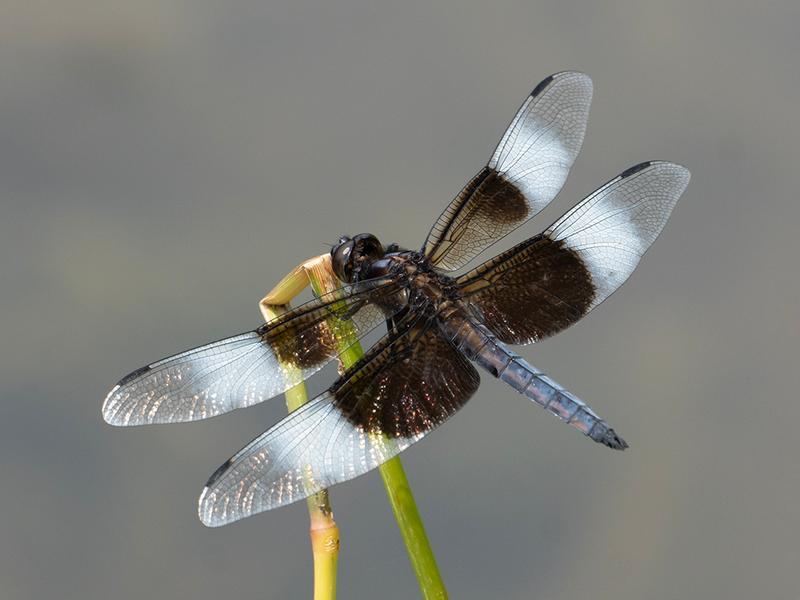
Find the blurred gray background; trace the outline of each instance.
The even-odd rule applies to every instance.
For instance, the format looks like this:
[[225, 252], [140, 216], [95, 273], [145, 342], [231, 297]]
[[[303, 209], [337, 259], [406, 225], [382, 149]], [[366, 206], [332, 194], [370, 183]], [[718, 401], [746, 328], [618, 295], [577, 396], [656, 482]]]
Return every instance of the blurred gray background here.
[[[659, 157], [690, 166], [694, 178], [664, 233], [625, 288], [578, 326], [523, 354], [599, 410], [632, 445], [623, 455], [597, 447], [497, 382], [489, 379], [465, 410], [403, 457], [452, 598], [796, 599], [800, 593], [798, 422], [798, 222], [800, 4], [793, 2], [514, 2], [206, 2], [170, 1], [41, 3], [10, 0], [0, 5], [0, 441], [0, 598], [309, 598], [311, 587], [306, 508], [301, 503], [217, 530], [204, 529], [195, 516], [196, 499], [208, 475], [233, 452], [284, 414], [282, 400], [204, 423], [125, 430], [104, 425], [99, 410], [106, 391], [125, 373], [160, 357], [259, 325], [258, 300], [286, 271], [344, 233], [372, 231], [384, 240], [418, 246], [441, 209], [485, 161], [526, 93], [548, 73], [581, 69], [595, 80], [595, 99], [584, 149], [563, 192], [546, 212], [501, 246], [536, 233], [593, 189], [635, 162]], [[342, 533], [340, 598], [417, 598], [417, 585], [376, 473], [335, 488], [331, 496]]]

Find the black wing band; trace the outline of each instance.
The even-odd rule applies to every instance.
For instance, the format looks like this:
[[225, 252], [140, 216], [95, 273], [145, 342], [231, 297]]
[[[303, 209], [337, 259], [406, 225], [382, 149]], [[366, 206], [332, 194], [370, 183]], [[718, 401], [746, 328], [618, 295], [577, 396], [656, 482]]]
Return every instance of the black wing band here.
[[151, 364], [126, 376], [108, 393], [103, 406], [103, 416], [108, 423], [122, 426], [190, 421], [208, 418], [267, 400], [298, 384], [338, 356], [343, 347], [348, 348], [402, 308], [398, 296], [403, 284], [393, 279], [385, 278], [342, 288], [291, 310], [255, 330], [203, 346]]
[[484, 322], [497, 337], [506, 343], [523, 344], [537, 341], [555, 334], [576, 322], [610, 295], [626, 281], [647, 249], [657, 237], [689, 181], [689, 172], [683, 167], [668, 162], [652, 161], [632, 167], [593, 193], [541, 234], [524, 242], [492, 259], [460, 278], [458, 282], [465, 296], [482, 313]]
[[545, 207], [557, 194], [563, 185], [583, 142], [592, 94], [592, 81], [583, 73], [563, 72], [547, 78], [536, 87], [520, 109], [501, 140], [487, 166], [474, 177], [444, 211], [431, 230], [422, 251], [439, 269], [456, 271], [489, 246], [521, 225]]
[[386, 461], [417, 441], [456, 412], [478, 389], [479, 377], [473, 366], [442, 336], [434, 322], [426, 318], [409, 316], [399, 322], [396, 330], [383, 338], [328, 391], [297, 410], [252, 442], [221, 467], [210, 479], [199, 500], [199, 517], [207, 526], [217, 526], [302, 499], [320, 490], [363, 474]]

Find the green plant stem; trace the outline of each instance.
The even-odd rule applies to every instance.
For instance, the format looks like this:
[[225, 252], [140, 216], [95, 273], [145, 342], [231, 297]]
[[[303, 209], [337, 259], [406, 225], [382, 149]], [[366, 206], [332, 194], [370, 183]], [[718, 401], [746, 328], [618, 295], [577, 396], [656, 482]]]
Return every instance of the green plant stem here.
[[[442, 579], [411, 489], [399, 457], [395, 457], [380, 465], [379, 469], [397, 524], [399, 528], [420, 587], [424, 600], [446, 600], [448, 595]], [[349, 368], [363, 356], [363, 350], [351, 327], [349, 331], [336, 331], [342, 351], [340, 359], [345, 368]], [[331, 279], [321, 276], [313, 269], [308, 269], [308, 275], [313, 291], [319, 296], [333, 290], [324, 284]]]
[[409, 557], [418, 580], [423, 597], [427, 600], [444, 600], [448, 597], [446, 589], [440, 575], [439, 570], [403, 467], [399, 457], [395, 457], [379, 467], [386, 491], [405, 544]]

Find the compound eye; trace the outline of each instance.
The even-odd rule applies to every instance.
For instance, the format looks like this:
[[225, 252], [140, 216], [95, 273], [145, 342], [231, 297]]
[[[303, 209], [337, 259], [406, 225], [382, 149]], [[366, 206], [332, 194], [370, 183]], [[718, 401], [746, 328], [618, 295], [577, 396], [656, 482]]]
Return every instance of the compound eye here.
[[347, 241], [338, 245], [333, 254], [332, 261], [332, 265], [335, 273], [340, 280], [348, 282], [352, 279], [352, 256], [354, 245], [353, 241]]
[[373, 260], [381, 258], [384, 254], [384, 250], [379, 240], [374, 236], [370, 234], [362, 234], [353, 239], [357, 244], [357, 248], [361, 254]]
[[380, 244], [377, 240], [369, 240], [365, 249], [365, 253], [371, 256], [380, 256], [382, 253], [382, 248]]

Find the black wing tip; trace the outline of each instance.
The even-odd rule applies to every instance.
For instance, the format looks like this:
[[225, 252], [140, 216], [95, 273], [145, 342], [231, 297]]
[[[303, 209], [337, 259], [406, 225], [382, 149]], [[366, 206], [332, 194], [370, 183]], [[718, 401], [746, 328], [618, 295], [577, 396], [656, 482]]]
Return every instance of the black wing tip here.
[[646, 161], [630, 167], [621, 173], [619, 177], [623, 179], [631, 176], [657, 163], [659, 161]]
[[130, 373], [124, 377], [117, 383], [115, 387], [118, 388], [122, 387], [134, 380], [139, 378], [146, 373], [151, 370], [151, 366], [147, 365], [136, 370]]
[[549, 76], [540, 82], [533, 90], [530, 95], [532, 98], [536, 98], [544, 89], [548, 87], [553, 80], [554, 80], [556, 75], [555, 74]]
[[557, 79], [560, 79], [568, 77], [581, 77], [591, 83], [589, 76], [582, 72], [578, 71], [572, 71], [568, 70], [566, 71], [560, 71], [549, 76], [540, 82], [533, 90], [530, 94], [531, 98], [535, 98], [541, 94], [551, 83]]
[[688, 183], [688, 181], [691, 175], [690, 171], [684, 166], [673, 162], [661, 160], [648, 160], [630, 167], [624, 171], [618, 177], [622, 179], [629, 177], [639, 172], [651, 167], [667, 167], [683, 173]]
[[205, 485], [205, 489], [213, 488], [211, 487], [217, 482], [233, 463], [233, 459], [229, 459], [218, 468], [209, 478]]

